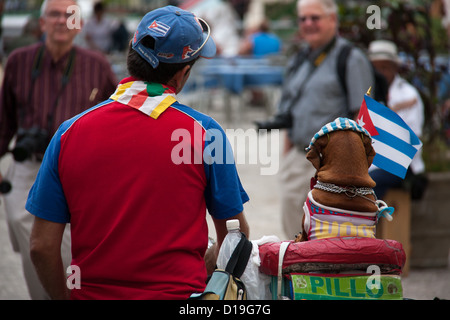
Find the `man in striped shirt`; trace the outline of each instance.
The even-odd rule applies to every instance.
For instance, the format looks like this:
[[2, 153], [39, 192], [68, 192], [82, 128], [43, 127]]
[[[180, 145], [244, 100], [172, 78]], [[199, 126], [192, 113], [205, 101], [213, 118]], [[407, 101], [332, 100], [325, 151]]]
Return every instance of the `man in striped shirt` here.
[[[115, 89], [117, 81], [107, 60], [98, 53], [92, 52], [74, 45], [73, 40], [81, 30], [81, 23], [75, 23], [80, 17], [77, 2], [73, 0], [46, 0], [42, 6], [40, 21], [41, 30], [45, 33], [45, 41], [18, 49], [9, 56], [5, 69], [3, 85], [0, 96], [0, 157], [8, 153], [11, 140], [18, 133], [18, 142], [23, 131], [38, 129], [45, 130], [49, 140], [63, 121], [108, 98]], [[30, 157], [17, 158], [4, 177], [11, 181], [12, 189], [10, 193], [3, 195], [11, 239], [14, 250], [21, 253], [26, 281], [32, 299], [43, 299], [47, 297], [38, 279], [29, 257], [29, 240], [33, 219], [25, 209], [26, 198], [40, 166], [40, 160], [46, 144], [39, 150], [34, 150]], [[63, 247], [66, 265], [70, 263], [70, 239], [66, 231]], [[0, 183], [2, 178], [0, 173]]]

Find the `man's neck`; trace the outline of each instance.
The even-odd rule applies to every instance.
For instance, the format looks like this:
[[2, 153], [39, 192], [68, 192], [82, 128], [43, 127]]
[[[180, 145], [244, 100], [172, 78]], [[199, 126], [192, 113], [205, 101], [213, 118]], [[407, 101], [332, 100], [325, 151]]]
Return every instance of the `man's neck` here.
[[334, 37], [328, 38], [320, 43], [315, 44], [315, 46], [311, 45], [310, 46], [311, 51], [314, 52], [319, 52], [325, 50], [325, 48], [326, 48], [332, 45], [333, 42], [336, 41], [336, 36], [332, 36]]
[[316, 48], [310, 47], [309, 58], [314, 64], [317, 67], [323, 60], [328, 54], [328, 53], [332, 48], [336, 42], [336, 38], [334, 37], [328, 41], [317, 47]]
[[73, 45], [72, 43], [65, 45], [56, 45], [52, 43], [46, 42], [46, 48], [50, 54], [54, 62], [57, 62], [72, 49]]

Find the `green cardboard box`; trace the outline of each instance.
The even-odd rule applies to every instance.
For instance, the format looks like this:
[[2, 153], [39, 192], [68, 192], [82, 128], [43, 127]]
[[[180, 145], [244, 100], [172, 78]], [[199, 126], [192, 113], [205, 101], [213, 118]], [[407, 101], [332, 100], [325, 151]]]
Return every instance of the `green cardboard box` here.
[[334, 275], [312, 274], [291, 274], [290, 279], [292, 299], [297, 300], [330, 300], [349, 299], [395, 300], [399, 300], [403, 299], [403, 294], [401, 281], [401, 277], [396, 275]]

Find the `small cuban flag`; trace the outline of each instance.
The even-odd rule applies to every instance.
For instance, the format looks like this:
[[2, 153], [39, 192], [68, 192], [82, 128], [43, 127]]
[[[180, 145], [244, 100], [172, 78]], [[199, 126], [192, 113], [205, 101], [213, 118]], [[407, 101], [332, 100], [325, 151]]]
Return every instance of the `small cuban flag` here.
[[403, 179], [404, 179], [408, 168], [417, 151], [422, 147], [422, 142], [410, 128], [402, 119], [402, 118], [389, 108], [371, 98], [366, 94], [362, 103], [357, 119], [357, 123], [368, 131], [372, 135], [373, 146], [376, 153], [372, 164]]

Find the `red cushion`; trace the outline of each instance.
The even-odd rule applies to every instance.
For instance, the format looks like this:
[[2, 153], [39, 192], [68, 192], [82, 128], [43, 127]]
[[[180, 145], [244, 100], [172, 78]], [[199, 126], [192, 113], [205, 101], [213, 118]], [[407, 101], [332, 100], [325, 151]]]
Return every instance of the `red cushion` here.
[[[405, 265], [406, 256], [401, 243], [394, 240], [379, 239], [356, 237], [349, 237], [345, 238], [331, 238], [301, 242], [292, 242], [287, 248], [282, 266], [284, 268], [294, 264], [305, 263], [322, 263], [345, 264], [385, 264], [398, 266], [400, 270]], [[260, 271], [265, 274], [274, 275], [278, 275], [278, 262], [279, 250], [281, 242], [272, 242], [259, 246], [259, 252], [261, 260]]]

